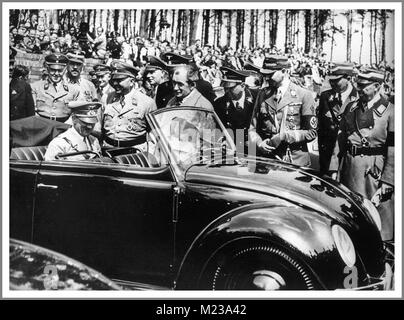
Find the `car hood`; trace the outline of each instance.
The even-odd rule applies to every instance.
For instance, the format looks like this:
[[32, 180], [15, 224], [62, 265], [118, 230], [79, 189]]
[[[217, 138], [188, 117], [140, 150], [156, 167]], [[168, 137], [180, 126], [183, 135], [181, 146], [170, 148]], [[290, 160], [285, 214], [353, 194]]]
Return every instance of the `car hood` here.
[[378, 230], [368, 215], [363, 213], [362, 201], [359, 196], [340, 184], [326, 177], [319, 177], [315, 171], [308, 169], [303, 169], [293, 165], [271, 160], [258, 160], [250, 158], [243, 158], [237, 164], [231, 165], [195, 165], [188, 170], [184, 180], [189, 183], [200, 183], [252, 191], [262, 194], [265, 202], [265, 195], [275, 196], [310, 208], [317, 212], [322, 216], [344, 225], [352, 230], [358, 230], [364, 224]]

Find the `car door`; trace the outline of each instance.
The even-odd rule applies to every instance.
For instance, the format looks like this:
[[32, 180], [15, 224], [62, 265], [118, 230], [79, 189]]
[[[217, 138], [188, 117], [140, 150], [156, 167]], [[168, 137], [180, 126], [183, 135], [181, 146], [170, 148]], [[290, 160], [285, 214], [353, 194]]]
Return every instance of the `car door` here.
[[43, 162], [38, 178], [35, 212], [33, 229], [34, 235], [34, 243], [53, 249], [79, 260], [113, 278], [165, 286], [169, 284], [169, 274], [173, 256], [173, 189], [175, 183], [168, 166], [153, 168], [140, 168], [130, 165], [122, 165], [115, 163], [100, 163], [65, 161], [56, 161], [52, 162]]
[[32, 219], [34, 211], [35, 197], [35, 192], [37, 181], [37, 176], [39, 169], [40, 161], [30, 161], [10, 160], [10, 210], [10, 235], [14, 238], [28, 242], [32, 241]]

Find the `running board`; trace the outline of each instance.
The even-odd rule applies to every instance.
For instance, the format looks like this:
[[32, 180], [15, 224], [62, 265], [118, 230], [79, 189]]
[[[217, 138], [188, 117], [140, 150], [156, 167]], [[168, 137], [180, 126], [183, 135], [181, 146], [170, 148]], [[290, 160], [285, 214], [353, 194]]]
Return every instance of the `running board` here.
[[142, 291], [151, 290], [169, 290], [171, 291], [172, 289], [168, 287], [164, 287], [160, 286], [147, 284], [143, 283], [133, 282], [124, 280], [116, 279], [112, 279], [112, 281], [123, 288], [123, 290], [138, 290]]

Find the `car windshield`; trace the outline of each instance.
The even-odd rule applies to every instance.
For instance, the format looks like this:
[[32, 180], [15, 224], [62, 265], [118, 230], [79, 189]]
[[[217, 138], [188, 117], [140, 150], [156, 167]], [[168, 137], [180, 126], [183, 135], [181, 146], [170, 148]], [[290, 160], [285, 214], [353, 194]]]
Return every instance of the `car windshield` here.
[[180, 169], [185, 170], [191, 165], [195, 164], [220, 162], [221, 163], [226, 163], [232, 158], [234, 158], [236, 148], [235, 147], [233, 141], [214, 113], [210, 111], [196, 108], [180, 108], [176, 107], [157, 112], [153, 116], [159, 129], [167, 144], [170, 153]]

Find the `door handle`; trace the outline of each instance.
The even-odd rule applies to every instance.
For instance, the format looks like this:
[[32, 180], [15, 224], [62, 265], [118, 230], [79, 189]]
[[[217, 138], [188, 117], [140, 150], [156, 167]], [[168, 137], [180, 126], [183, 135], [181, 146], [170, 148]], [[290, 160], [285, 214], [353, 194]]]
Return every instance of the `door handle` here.
[[58, 186], [54, 185], [49, 185], [41, 183], [40, 183], [36, 186], [39, 188], [45, 188], [54, 189], [58, 189]]

